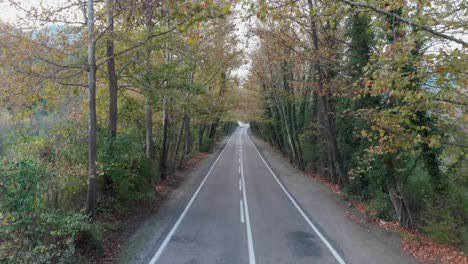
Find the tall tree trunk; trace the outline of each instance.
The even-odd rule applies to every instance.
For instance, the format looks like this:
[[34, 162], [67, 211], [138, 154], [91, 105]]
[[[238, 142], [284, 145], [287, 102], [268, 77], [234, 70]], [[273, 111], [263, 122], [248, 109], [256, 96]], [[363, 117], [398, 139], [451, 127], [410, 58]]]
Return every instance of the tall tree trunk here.
[[146, 123], [145, 121], [146, 127], [146, 135], [145, 139], [146, 143], [146, 158], [152, 162], [154, 161], [154, 151], [153, 130], [153, 117], [152, 104], [148, 94], [147, 96], [146, 94], [145, 104], [146, 112]]
[[324, 109], [325, 118], [327, 123], [326, 125], [330, 142], [332, 153], [335, 161], [340, 181], [340, 187], [346, 188], [349, 182], [347, 176], [347, 172], [344, 166], [344, 162], [338, 145], [338, 134], [336, 128], [334, 117], [332, 114], [331, 103], [328, 98], [328, 96], [321, 96], [322, 105]]
[[[147, 79], [145, 95], [145, 118], [146, 120], [145, 125], [146, 135], [145, 139], [146, 151], [146, 156], [148, 160], [153, 164], [155, 156], [154, 150], [153, 131], [153, 115], [151, 94], [153, 85], [152, 84], [151, 67], [152, 67], [151, 63], [152, 58], [151, 57], [151, 49], [147, 47], [146, 54], [146, 79]], [[151, 34], [151, 26], [148, 22], [147, 29], [149, 34]]]
[[[184, 118], [186, 118], [185, 122], [186, 138], [186, 148], [184, 151], [185, 154], [184, 155], [188, 153], [186, 152], [191, 152], [193, 145], [192, 135], [191, 133], [190, 122], [191, 120], [189, 115], [185, 112], [184, 113]], [[194, 73], [192, 70], [189, 75], [189, 83], [188, 83], [190, 86], [193, 85]]]
[[186, 140], [187, 144], [186, 153], [187, 154], [191, 152], [193, 147], [193, 141], [191, 129], [191, 120], [190, 116], [187, 115], [186, 125], [185, 126]]
[[[296, 103], [294, 87], [290, 83], [290, 81], [294, 80], [294, 75], [292, 71], [292, 66], [290, 62], [285, 61], [283, 64], [283, 75], [284, 89], [286, 92], [287, 99], [286, 100], [286, 111], [287, 123], [289, 127], [289, 131], [290, 135], [296, 163], [300, 170], [304, 170], [304, 165], [302, 155], [302, 149], [300, 145], [300, 141], [298, 136], [298, 132], [297, 128], [298, 126], [297, 122], [298, 122], [296, 114]], [[285, 52], [290, 53], [290, 51], [288, 50]]]
[[303, 132], [304, 128], [306, 125], [306, 119], [307, 107], [309, 99], [309, 95], [310, 93], [309, 89], [305, 89], [307, 90], [303, 92], [302, 100], [303, 100], [300, 105], [299, 110], [298, 128], [298, 132]]
[[184, 112], [184, 116], [181, 122], [181, 124], [179, 132], [177, 139], [175, 148], [174, 153], [174, 159], [175, 161], [178, 157], [180, 146], [182, 140], [185, 124], [185, 114]]
[[190, 128], [190, 119], [189, 117], [185, 112], [183, 121], [185, 129], [185, 136], [184, 141], [182, 154], [180, 159], [178, 167], [181, 168], [182, 168], [184, 161], [186, 153], [187, 155], [189, 142]]
[[165, 94], [163, 97], [163, 127], [161, 145], [160, 149], [159, 170], [159, 176], [161, 180], [166, 180], [167, 178], [167, 170], [168, 142], [169, 123], [168, 120], [168, 113], [167, 98]]
[[[106, 41], [107, 64], [108, 82], [109, 104], [108, 124], [109, 147], [107, 151], [112, 158], [114, 150], [113, 151], [114, 140], [117, 134], [117, 110], [118, 112], [117, 103], [117, 79], [115, 66], [114, 49], [114, 23], [113, 14], [114, 4], [114, 0], [106, 0], [106, 4], [107, 30], [109, 35]], [[103, 188], [105, 195], [112, 197], [114, 196], [114, 185], [112, 175], [106, 172], [103, 177], [104, 177]]]
[[117, 81], [114, 53], [114, 23], [113, 14], [114, 4], [114, 0], [106, 0], [107, 29], [109, 33], [109, 37], [106, 42], [107, 60], [108, 81], [109, 99], [109, 115], [108, 119], [109, 125], [109, 133], [111, 138], [115, 138], [117, 133], [118, 110], [117, 105], [117, 92], [118, 86]]
[[336, 167], [336, 163], [334, 160], [331, 146], [329, 143], [327, 147], [328, 161], [328, 172], [330, 181], [331, 181], [336, 184], [338, 183], [339, 179], [336, 178], [336, 170], [335, 165]]
[[210, 127], [209, 134], [208, 133], [208, 138], [215, 140], [217, 130], [220, 120], [220, 118], [219, 117], [215, 117], [215, 118]]
[[[311, 123], [313, 124], [314, 129], [313, 134], [311, 137], [311, 144], [312, 150], [316, 150], [317, 148], [318, 143], [319, 123], [319, 97], [317, 92], [313, 91], [312, 111], [311, 115], [312, 119]], [[319, 167], [319, 160], [315, 154], [311, 164], [312, 168], [312, 170], [316, 173], [318, 173]]]
[[[337, 166], [338, 174], [340, 178], [340, 187], [347, 188], [349, 181], [347, 176], [347, 172], [344, 166], [344, 163], [338, 144], [337, 136], [338, 137], [333, 114], [332, 113], [333, 108], [330, 99], [330, 91], [324, 91], [324, 85], [326, 81], [328, 81], [321, 67], [321, 62], [318, 58], [317, 61], [313, 62], [317, 76], [318, 92], [319, 93], [325, 118], [327, 131], [331, 146], [333, 156]], [[319, 52], [320, 50], [318, 35], [318, 31], [316, 26], [315, 19], [311, 11], [310, 20], [311, 29], [310, 36], [312, 41], [313, 47], [316, 52]], [[312, 11], [314, 7], [313, 6], [312, 0], [308, 0], [309, 9]]]
[[277, 95], [274, 87], [272, 87], [271, 90], [271, 96], [274, 103], [273, 103], [276, 108], [278, 112], [278, 115], [281, 126], [281, 130], [285, 143], [284, 141], [285, 146], [288, 146], [288, 150], [287, 153], [289, 157], [291, 163], [295, 161], [296, 159], [295, 153], [292, 140], [290, 131], [289, 130], [289, 126], [287, 120], [286, 114], [285, 107], [283, 102], [280, 102], [280, 97], [279, 99]]
[[298, 165], [300, 170], [302, 171], [305, 169], [303, 157], [302, 148], [299, 136], [298, 126], [297, 122], [298, 122], [296, 114], [296, 108], [297, 107], [293, 106], [292, 111], [292, 116], [291, 118], [292, 124], [293, 138], [296, 143], [297, 159]]
[[94, 17], [94, 0], [88, 0], [88, 15], [87, 19], [88, 41], [88, 94], [89, 100], [88, 104], [89, 112], [88, 146], [88, 167], [89, 171], [87, 196], [86, 207], [86, 213], [92, 218], [94, 217], [97, 205], [97, 139], [97, 133], [96, 128], [97, 124], [96, 105], [96, 70], [97, 72], [95, 53], [95, 44]]
[[199, 124], [198, 135], [198, 144], [199, 152], [202, 152], [203, 150], [203, 140], [205, 129], [205, 125], [202, 123]]
[[284, 141], [282, 137], [280, 124], [278, 124], [279, 117], [278, 116], [275, 105], [273, 103], [274, 99], [271, 91], [268, 91], [267, 85], [263, 83], [262, 87], [264, 92], [268, 94], [270, 98], [268, 99], [267, 100], [267, 113], [270, 118], [271, 116], [271, 130], [268, 132], [272, 134], [272, 143], [278, 147], [282, 154], [287, 154], [285, 153], [284, 144], [283, 146]]

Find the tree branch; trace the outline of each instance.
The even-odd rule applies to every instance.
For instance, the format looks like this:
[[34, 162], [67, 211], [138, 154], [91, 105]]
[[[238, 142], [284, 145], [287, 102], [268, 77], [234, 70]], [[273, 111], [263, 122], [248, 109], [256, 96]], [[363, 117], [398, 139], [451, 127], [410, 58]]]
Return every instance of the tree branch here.
[[437, 31], [429, 27], [422, 25], [419, 24], [413, 20], [412, 19], [403, 17], [399, 15], [386, 10], [374, 5], [360, 2], [356, 2], [348, 0], [338, 0], [352, 6], [363, 7], [370, 9], [378, 13], [386, 15], [394, 18], [400, 21], [405, 23], [416, 27], [432, 34], [439, 37], [461, 44], [465, 47], [467, 47], [468, 43], [466, 42], [461, 39], [456, 38]]

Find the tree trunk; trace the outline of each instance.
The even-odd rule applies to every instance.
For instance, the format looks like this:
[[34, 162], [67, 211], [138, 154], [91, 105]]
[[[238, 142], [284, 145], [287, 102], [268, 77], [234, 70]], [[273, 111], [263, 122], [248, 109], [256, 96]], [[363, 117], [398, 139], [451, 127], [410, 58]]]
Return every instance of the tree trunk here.
[[[107, 32], [108, 30], [109, 37], [106, 41], [107, 64], [108, 82], [109, 104], [108, 126], [109, 146], [107, 150], [110, 156], [113, 157], [113, 141], [117, 134], [117, 110], [118, 112], [117, 103], [117, 79], [115, 67], [114, 48], [114, 22], [113, 18], [114, 0], [106, 0]], [[114, 197], [114, 185], [112, 177], [109, 173], [105, 173], [103, 177], [104, 177], [103, 187], [104, 193], [107, 196]]]
[[344, 162], [338, 145], [338, 136], [335, 124], [334, 118], [331, 113], [330, 104], [330, 100], [329, 102], [328, 96], [321, 96], [322, 105], [324, 108], [324, 112], [327, 124], [326, 125], [330, 142], [332, 153], [337, 166], [337, 170], [340, 180], [340, 187], [347, 188], [349, 182], [347, 176], [347, 172], [344, 166]]
[[[311, 137], [311, 148], [313, 152], [317, 149], [318, 141], [318, 135], [319, 131], [318, 126], [319, 120], [318, 115], [319, 117], [319, 102], [318, 93], [314, 91], [313, 93], [313, 97], [312, 114], [311, 112], [312, 119], [311, 123], [313, 124], [314, 128], [313, 134]], [[316, 155], [318, 154], [314, 154], [311, 166], [313, 171], [318, 174], [319, 166], [319, 160]]]
[[89, 112], [88, 146], [88, 167], [89, 171], [88, 186], [86, 206], [86, 213], [92, 218], [94, 217], [97, 205], [97, 145], [96, 141], [97, 133], [96, 128], [97, 124], [96, 105], [96, 71], [95, 44], [94, 17], [94, 0], [88, 0], [88, 19], [87, 23], [88, 37], [88, 94], [89, 100], [88, 104]]
[[204, 124], [200, 124], [199, 126], [198, 135], [198, 144], [199, 152], [202, 152], [203, 150], [203, 139], [205, 130], [205, 126]]
[[[271, 132], [273, 140], [272, 143], [276, 145], [283, 154], [285, 154], [284, 142], [283, 138], [281, 134], [281, 128], [279, 124], [278, 123], [279, 118], [275, 107], [273, 104], [272, 92], [269, 92], [270, 98], [267, 103], [268, 104], [267, 108], [269, 111], [271, 119], [272, 119], [271, 124]], [[267, 92], [268, 87], [264, 84], [265, 85], [262, 85], [264, 91]]]
[[191, 152], [193, 147], [193, 140], [190, 125], [191, 127], [191, 120], [190, 116], [187, 115], [187, 117], [185, 129], [187, 146], [186, 153], [187, 154]]
[[153, 116], [152, 118], [153, 113], [152, 108], [151, 101], [148, 97], [148, 95], [147, 94], [145, 102], [146, 114], [146, 156], [152, 163], [154, 160], [154, 150], [153, 131]]
[[400, 222], [400, 225], [405, 228], [411, 228], [413, 225], [413, 220], [411, 212], [408, 203], [407, 203], [401, 190], [400, 189], [397, 178], [395, 176], [395, 169], [393, 161], [391, 156], [387, 155], [384, 159], [387, 179], [386, 181], [388, 193], [396, 214]]
[[[320, 97], [325, 118], [327, 131], [331, 146], [333, 156], [337, 166], [338, 174], [340, 178], [341, 187], [346, 189], [348, 184], [347, 172], [344, 166], [343, 160], [339, 149], [337, 137], [338, 137], [335, 124], [334, 117], [332, 114], [333, 109], [330, 100], [330, 91], [324, 91], [324, 84], [327, 80], [326, 76], [321, 68], [321, 63], [318, 58], [317, 61], [313, 62], [315, 66], [315, 73], [317, 77], [318, 91]], [[317, 53], [320, 49], [316, 25], [314, 18], [311, 11], [310, 19], [311, 29], [310, 35], [314, 49]], [[313, 9], [313, 5], [312, 0], [308, 0], [309, 9], [312, 11]]]
[[168, 114], [167, 99], [165, 94], [163, 97], [163, 127], [161, 145], [160, 151], [159, 170], [159, 176], [161, 180], [166, 180], [167, 178], [167, 155], [168, 147], [167, 149], [168, 143], [168, 130], [169, 126], [168, 119]]
[[115, 65], [114, 42], [114, 23], [113, 14], [114, 4], [114, 0], [106, 0], [107, 26], [108, 27], [109, 37], [106, 42], [107, 60], [108, 81], [109, 99], [109, 115], [108, 119], [109, 125], [109, 133], [111, 138], [115, 138], [117, 133], [117, 116], [118, 112], [117, 103], [117, 91], [118, 87], [117, 80]]
[[183, 133], [185, 125], [185, 114], [184, 112], [184, 116], [181, 122], [181, 124], [179, 132], [177, 139], [175, 148], [174, 153], [174, 159], [175, 161], [178, 157], [181, 141], [182, 141]]
[[329, 143], [327, 147], [328, 167], [328, 174], [330, 181], [331, 181], [335, 184], [337, 184], [339, 180], [339, 179], [336, 178], [336, 167], [335, 169], [336, 162], [334, 161], [333, 154]]
[[283, 105], [282, 101], [281, 103], [274, 89], [272, 87], [271, 92], [272, 98], [277, 109], [278, 113], [279, 120], [281, 124], [281, 129], [285, 142], [284, 144], [289, 147], [287, 153], [291, 162], [292, 162], [297, 159], [296, 158], [292, 140], [290, 131], [289, 130], [289, 126], [287, 120], [284, 103]]
[[219, 124], [220, 119], [219, 117], [215, 117], [215, 118], [210, 127], [210, 129], [208, 137], [211, 139], [215, 140], [217, 129], [217, 128]]
[[305, 89], [307, 90], [303, 92], [302, 100], [303, 100], [300, 105], [299, 112], [298, 128], [298, 132], [302, 132], [304, 130], [306, 123], [306, 118], [307, 108], [309, 97], [309, 93], [310, 93], [309, 89]]
[[184, 114], [184, 118], [183, 121], [185, 129], [185, 135], [183, 149], [181, 157], [179, 163], [178, 167], [181, 168], [183, 167], [184, 160], [187, 153], [189, 141], [190, 129], [190, 119], [187, 114]]
[[305, 170], [305, 166], [303, 157], [302, 148], [299, 136], [299, 132], [297, 128], [298, 124], [297, 123], [296, 109], [297, 108], [293, 107], [292, 112], [292, 127], [294, 140], [296, 141], [297, 159], [298, 165], [300, 170], [303, 171]]

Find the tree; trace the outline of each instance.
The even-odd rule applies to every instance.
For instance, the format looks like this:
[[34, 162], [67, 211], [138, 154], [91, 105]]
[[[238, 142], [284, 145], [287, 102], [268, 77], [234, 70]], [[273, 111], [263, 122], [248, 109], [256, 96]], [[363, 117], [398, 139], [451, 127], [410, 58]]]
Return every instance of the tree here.
[[107, 61], [108, 86], [109, 92], [109, 134], [111, 138], [116, 137], [117, 133], [118, 112], [117, 101], [117, 94], [118, 88], [116, 70], [115, 62], [114, 41], [114, 12], [115, 0], [106, 0], [106, 29], [109, 35], [108, 39], [106, 41], [106, 53], [108, 58]]
[[88, 43], [88, 101], [89, 120], [88, 137], [88, 164], [89, 176], [88, 191], [86, 205], [86, 213], [92, 217], [94, 217], [97, 204], [97, 125], [96, 102], [96, 73], [97, 69], [96, 64], [96, 44], [94, 24], [94, 0], [88, 0], [87, 5], [87, 21]]

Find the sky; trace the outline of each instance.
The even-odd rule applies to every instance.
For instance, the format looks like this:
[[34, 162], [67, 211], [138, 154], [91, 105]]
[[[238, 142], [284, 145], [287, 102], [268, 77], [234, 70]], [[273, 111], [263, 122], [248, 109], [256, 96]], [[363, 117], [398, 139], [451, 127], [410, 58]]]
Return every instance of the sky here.
[[240, 79], [241, 82], [241, 86], [243, 86], [244, 82], [248, 77], [250, 72], [250, 68], [252, 63], [250, 55], [254, 52], [260, 41], [256, 37], [252, 37], [249, 31], [250, 25], [255, 24], [255, 17], [248, 21], [243, 20], [242, 17], [246, 15], [245, 10], [243, 10], [241, 4], [237, 4], [233, 9], [233, 19], [236, 26], [236, 34], [239, 40], [238, 49], [244, 51], [244, 57], [243, 59], [244, 63], [238, 69], [233, 70], [232, 74]]
[[17, 20], [17, 16], [19, 12], [9, 5], [6, 1], [2, 0], [0, 0], [0, 20], [4, 22], [10, 22], [15, 21]]
[[[36, 13], [40, 13], [44, 10], [48, 11], [60, 8], [60, 7], [69, 6], [78, 1], [70, 0], [0, 0], [0, 21], [7, 22], [15, 24], [20, 27], [27, 27], [34, 24], [34, 17], [27, 14], [24, 10], [36, 9]], [[65, 11], [60, 12], [59, 16], [53, 18], [63, 20], [82, 23], [83, 22], [82, 13], [78, 11], [76, 4], [75, 7], [65, 9]], [[15, 6], [10, 3], [12, 1], [17, 3], [21, 8]]]
[[[19, 18], [24, 16], [26, 13], [11, 5], [9, 0], [0, 0], [0, 20], [7, 22], [18, 22]], [[45, 0], [47, 1], [41, 0], [15, 0], [15, 2], [19, 3], [21, 7], [25, 9], [29, 9], [32, 7], [38, 7], [42, 4], [46, 6], [52, 6], [69, 2], [64, 0]]]

